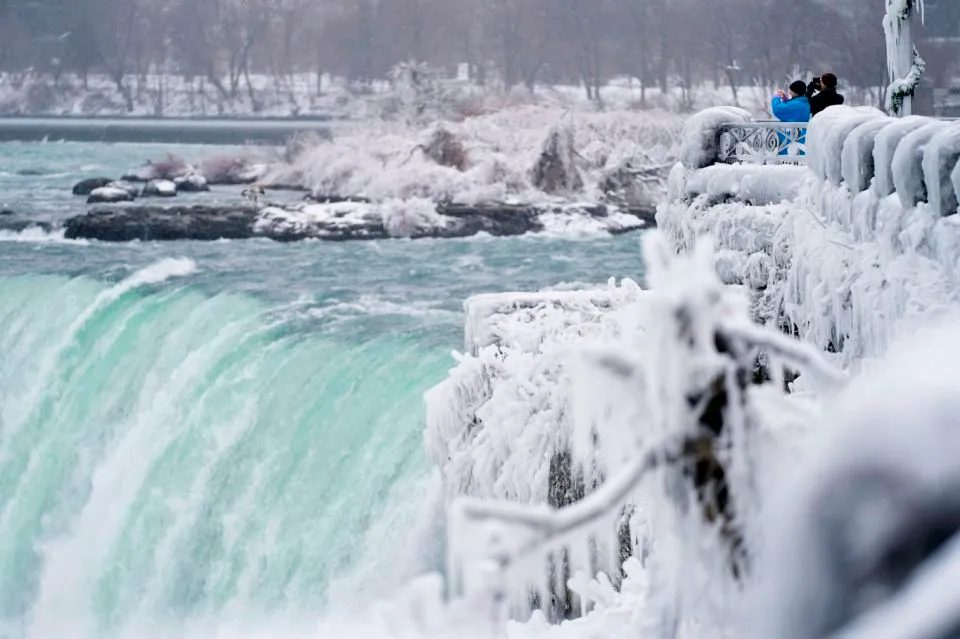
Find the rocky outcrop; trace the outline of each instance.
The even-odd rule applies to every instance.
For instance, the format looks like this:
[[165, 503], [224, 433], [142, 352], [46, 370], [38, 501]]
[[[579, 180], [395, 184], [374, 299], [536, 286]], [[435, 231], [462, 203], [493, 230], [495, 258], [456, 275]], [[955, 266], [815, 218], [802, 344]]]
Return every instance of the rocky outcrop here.
[[253, 226], [257, 213], [253, 207], [219, 207], [197, 205], [168, 207], [160, 206], [98, 207], [85, 214], [68, 219], [65, 224], [65, 238], [70, 239], [93, 239], [111, 242], [171, 240], [198, 240], [245, 239], [253, 237]]
[[83, 196], [88, 196], [96, 189], [104, 187], [114, 181], [110, 178], [102, 177], [95, 177], [82, 180], [73, 187], [72, 192], [74, 195]]
[[[116, 207], [111, 206], [97, 207], [85, 214], [70, 218], [65, 225], [67, 239], [81, 238], [115, 242], [138, 240], [199, 240], [267, 238], [282, 242], [316, 239], [334, 241], [387, 239], [398, 236], [395, 228], [375, 204], [348, 202], [337, 204], [312, 204], [289, 209], [274, 207], [259, 209], [249, 205], [210, 206], [206, 205], [178, 206], [145, 205]], [[401, 236], [413, 238], [464, 238], [484, 232], [494, 236], [512, 236], [545, 231], [544, 218], [563, 216], [586, 218], [608, 225], [612, 234], [643, 228], [642, 215], [627, 216], [603, 206], [565, 207], [543, 207], [497, 204], [473, 206], [452, 204], [437, 207], [436, 218], [431, 225], [415, 228]]]

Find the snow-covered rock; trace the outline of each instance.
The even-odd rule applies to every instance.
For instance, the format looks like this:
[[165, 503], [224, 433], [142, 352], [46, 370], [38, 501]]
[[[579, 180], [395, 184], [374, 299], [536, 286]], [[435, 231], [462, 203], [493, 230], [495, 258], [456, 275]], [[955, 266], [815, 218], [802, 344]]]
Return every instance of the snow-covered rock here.
[[141, 195], [144, 197], [172, 197], [176, 196], [178, 191], [176, 183], [170, 180], [151, 180], [144, 185]]
[[132, 198], [136, 198], [140, 193], [140, 188], [137, 184], [123, 180], [111, 181], [106, 187], [124, 190], [130, 194]]
[[99, 188], [104, 187], [114, 181], [111, 178], [97, 177], [82, 180], [73, 186], [72, 193], [75, 195], [89, 196], [94, 190]]
[[87, 199], [87, 203], [107, 203], [126, 202], [134, 200], [134, 196], [129, 190], [112, 186], [105, 186], [92, 190]]
[[207, 180], [202, 175], [196, 174], [190, 174], [185, 176], [179, 177], [174, 180], [176, 187], [179, 192], [205, 192], [210, 190]]

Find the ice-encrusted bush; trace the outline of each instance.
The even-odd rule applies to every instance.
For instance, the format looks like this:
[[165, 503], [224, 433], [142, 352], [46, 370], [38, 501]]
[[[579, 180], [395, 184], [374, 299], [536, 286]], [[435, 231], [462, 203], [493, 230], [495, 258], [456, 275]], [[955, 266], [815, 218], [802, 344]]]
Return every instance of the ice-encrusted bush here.
[[[429, 132], [400, 122], [369, 121], [360, 126], [340, 125], [335, 141], [318, 145], [304, 152], [292, 165], [275, 165], [264, 179], [265, 183], [301, 184], [320, 197], [361, 197], [376, 201], [392, 198], [423, 197], [439, 202], [547, 202], [573, 199], [598, 203], [607, 199], [602, 185], [612, 169], [630, 162], [633, 170], [663, 172], [677, 159], [682, 116], [654, 111], [639, 112], [569, 113], [554, 107], [520, 106], [458, 122], [443, 121], [431, 130], [445, 130], [460, 147], [433, 156], [421, 151], [429, 145]], [[547, 194], [534, 180], [534, 168], [555, 123], [565, 119], [572, 139], [566, 138], [578, 165], [580, 184], [566, 183], [566, 191], [562, 196]], [[660, 197], [661, 187], [652, 181], [649, 193], [654, 201]]]

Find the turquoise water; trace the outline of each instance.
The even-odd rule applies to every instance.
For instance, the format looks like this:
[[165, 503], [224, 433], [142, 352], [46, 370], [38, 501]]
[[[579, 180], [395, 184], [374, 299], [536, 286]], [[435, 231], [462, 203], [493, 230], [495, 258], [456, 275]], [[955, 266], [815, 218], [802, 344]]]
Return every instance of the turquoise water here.
[[[443, 523], [439, 484], [422, 451], [423, 393], [443, 378], [453, 362], [449, 352], [462, 346], [462, 301], [471, 293], [604, 283], [609, 276], [641, 278], [637, 236], [584, 239], [537, 238], [278, 244], [266, 241], [108, 244], [60, 241], [44, 234], [0, 234], [0, 637], [82, 637], [151, 636], [199, 621], [214, 628], [250, 622], [278, 628], [317, 618], [333, 607], [357, 607], [389, 593], [417, 574], [439, 568]], [[64, 215], [53, 209], [90, 161], [116, 172], [159, 154], [157, 147], [58, 144], [0, 146], [0, 167], [28, 162], [46, 173], [3, 178], [4, 199], [41, 202], [33, 191], [41, 181], [48, 191], [37, 215]]]

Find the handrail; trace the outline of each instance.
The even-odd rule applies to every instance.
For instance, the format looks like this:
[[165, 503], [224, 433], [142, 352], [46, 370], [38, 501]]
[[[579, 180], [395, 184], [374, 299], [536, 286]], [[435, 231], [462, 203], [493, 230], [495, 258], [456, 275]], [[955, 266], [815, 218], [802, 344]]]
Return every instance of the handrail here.
[[806, 131], [808, 123], [769, 121], [755, 121], [720, 125], [719, 162], [724, 163], [785, 164], [806, 164]]

